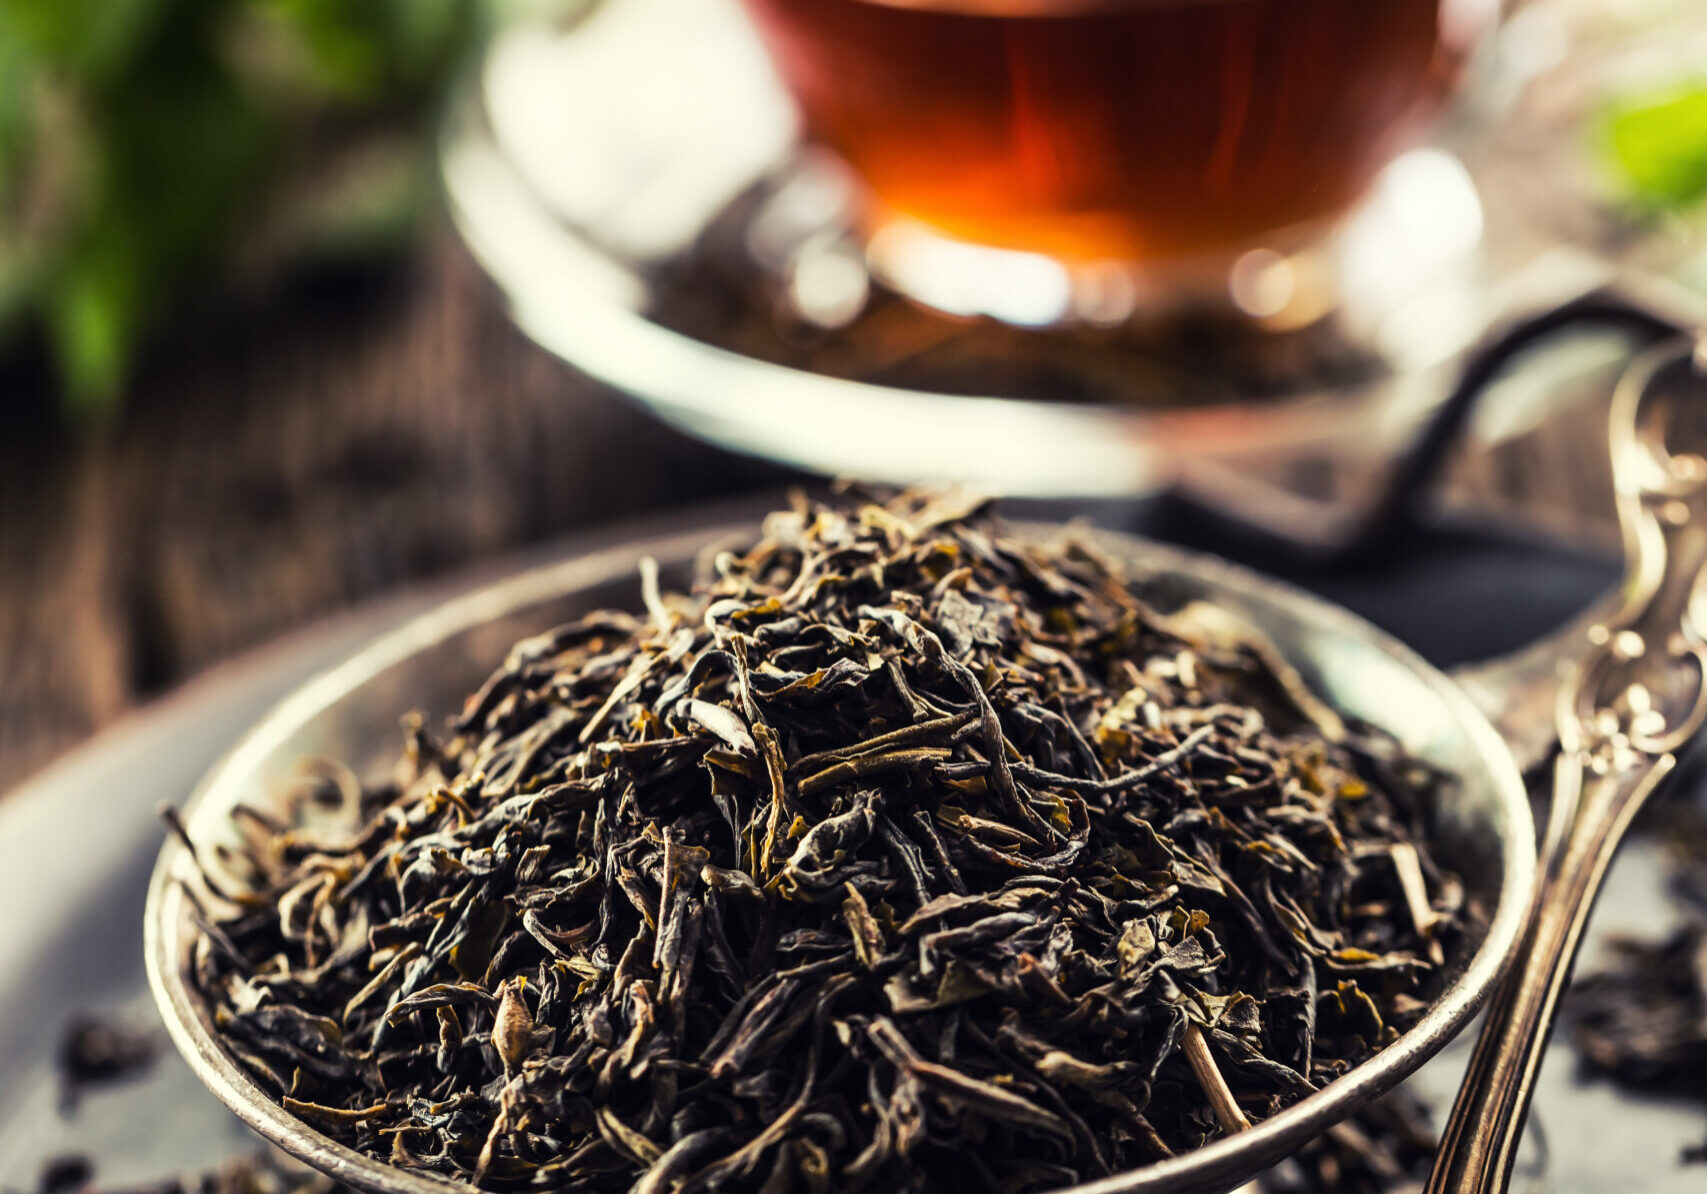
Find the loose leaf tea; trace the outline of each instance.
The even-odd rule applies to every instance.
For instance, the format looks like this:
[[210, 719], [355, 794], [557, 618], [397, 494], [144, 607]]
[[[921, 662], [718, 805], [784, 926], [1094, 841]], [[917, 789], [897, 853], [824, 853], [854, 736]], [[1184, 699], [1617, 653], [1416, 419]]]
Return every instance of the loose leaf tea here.
[[[1427, 1106], [1403, 1087], [1359, 1110], [1257, 1180], [1259, 1194], [1386, 1194], [1419, 1188], [1437, 1146]], [[270, 1149], [259, 1153], [237, 1156], [199, 1173], [173, 1176], [154, 1183], [124, 1185], [122, 1194], [354, 1194], [350, 1188]], [[66, 1155], [49, 1160], [38, 1176], [35, 1194], [119, 1194], [99, 1180], [94, 1162], [85, 1155]]]
[[[1672, 849], [1671, 887], [1687, 909], [1686, 922], [1657, 942], [1619, 936], [1610, 942], [1610, 957], [1603, 970], [1578, 978], [1570, 990], [1566, 1006], [1570, 1037], [1585, 1067], [1632, 1089], [1688, 1097], [1707, 1102], [1707, 820], [1687, 808], [1667, 807], [1657, 819]], [[1682, 1160], [1707, 1163], [1707, 1143], [1683, 1149]]]
[[46, 1163], [38, 1178], [35, 1194], [353, 1194], [350, 1188], [303, 1165], [284, 1160], [271, 1150], [251, 1155], [235, 1157], [216, 1166], [193, 1174], [177, 1175], [143, 1184], [108, 1185], [99, 1180], [94, 1162], [83, 1155], [60, 1156]]
[[1669, 938], [1654, 944], [1621, 937], [1611, 943], [1612, 961], [1608, 969], [1580, 979], [1570, 992], [1572, 1037], [1586, 1063], [1634, 1086], [1707, 1096], [1707, 924], [1693, 923], [1676, 930]]
[[643, 569], [643, 613], [602, 611], [519, 643], [443, 734], [412, 718], [396, 777], [369, 787], [326, 765], [296, 806], [347, 828], [311, 829], [290, 811], [240, 810], [246, 846], [208, 854], [191, 973], [229, 1050], [284, 1107], [319, 1130], [379, 1159], [496, 1189], [813, 1191], [1052, 1188], [1164, 1159], [1271, 1115], [1375, 1054], [1420, 1016], [1469, 918], [1461, 885], [1432, 860], [1419, 826], [1438, 777], [1313, 697], [1275, 651], [1222, 609], [1198, 603], [1168, 614], [1145, 606], [1090, 541], [1066, 535], [1051, 545], [1009, 536], [976, 501], [912, 492], [883, 502], [806, 503], [771, 516], [750, 552], [718, 554], [692, 596], [664, 595], [654, 568]]
[[80, 1014], [69, 1023], [61, 1040], [56, 1060], [61, 1082], [61, 1104], [68, 1109], [75, 1107], [86, 1087], [122, 1081], [147, 1070], [158, 1054], [160, 1043], [156, 1033], [138, 1029], [109, 1018]]
[[1421, 1191], [1439, 1147], [1430, 1107], [1406, 1087], [1399, 1087], [1328, 1130], [1258, 1180], [1260, 1194], [1396, 1194], [1400, 1191]]

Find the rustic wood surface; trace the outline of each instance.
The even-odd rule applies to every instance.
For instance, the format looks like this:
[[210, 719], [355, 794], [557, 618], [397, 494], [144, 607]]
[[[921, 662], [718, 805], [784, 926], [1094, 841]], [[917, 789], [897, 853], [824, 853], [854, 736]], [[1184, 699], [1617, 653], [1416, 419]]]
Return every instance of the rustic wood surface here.
[[[405, 266], [379, 274], [298, 282], [267, 298], [200, 315], [145, 362], [121, 423], [96, 437], [72, 437], [40, 413], [46, 406], [39, 374], [0, 382], [0, 791], [137, 704], [224, 657], [377, 591], [564, 531], [716, 494], [787, 481], [788, 471], [698, 445], [561, 364], [518, 334], [476, 266], [442, 229]], [[1605, 530], [1611, 491], [1590, 409], [1497, 451], [1454, 462], [1449, 493], [1453, 502], [1514, 515], [1572, 533]]]

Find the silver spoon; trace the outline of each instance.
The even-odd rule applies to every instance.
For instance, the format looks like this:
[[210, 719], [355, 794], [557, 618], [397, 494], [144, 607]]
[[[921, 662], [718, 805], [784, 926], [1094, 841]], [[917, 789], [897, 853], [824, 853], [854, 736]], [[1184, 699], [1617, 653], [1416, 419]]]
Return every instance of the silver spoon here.
[[1639, 809], [1675, 766], [1677, 754], [1707, 719], [1707, 652], [1701, 633], [1702, 576], [1707, 569], [1707, 332], [1693, 344], [1670, 341], [1637, 358], [1621, 380], [1613, 401], [1610, 430], [1612, 462], [1628, 566], [1620, 606], [1587, 630], [1584, 652], [1559, 689], [1555, 715], [1560, 750], [1528, 923], [1511, 968], [1497, 986], [1426, 1187], [1426, 1194], [1489, 1194], [1506, 1189], [1545, 1047], [1583, 935], [1610, 861]]

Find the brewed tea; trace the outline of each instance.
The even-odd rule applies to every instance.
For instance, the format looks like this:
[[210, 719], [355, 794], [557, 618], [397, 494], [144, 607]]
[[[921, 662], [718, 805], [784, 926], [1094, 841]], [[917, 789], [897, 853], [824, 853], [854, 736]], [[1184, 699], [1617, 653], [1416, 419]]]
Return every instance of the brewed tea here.
[[889, 213], [909, 216], [959, 240], [1077, 259], [1155, 260], [1222, 250], [1280, 228], [1333, 215], [1348, 205], [1447, 94], [1457, 63], [1441, 42], [1440, 0], [745, 0], [814, 137], [847, 159]]

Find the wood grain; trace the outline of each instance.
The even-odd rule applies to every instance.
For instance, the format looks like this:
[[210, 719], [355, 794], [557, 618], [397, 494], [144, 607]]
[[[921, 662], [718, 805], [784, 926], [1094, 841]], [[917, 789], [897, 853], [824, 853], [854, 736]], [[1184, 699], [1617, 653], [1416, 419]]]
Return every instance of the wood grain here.
[[513, 328], [474, 263], [442, 232], [407, 266], [380, 277], [321, 279], [237, 312], [204, 317], [195, 331], [175, 337], [145, 366], [120, 427], [84, 443], [40, 426], [7, 432], [0, 446], [0, 779], [0, 790], [145, 697], [246, 646], [404, 580], [434, 574], [513, 545], [702, 496], [785, 482], [786, 471], [710, 449], [674, 432], [533, 346]]
[[[793, 473], [692, 442], [544, 353], [514, 330], [488, 283], [446, 230], [439, 230], [404, 266], [381, 272], [294, 281], [271, 295], [200, 314], [161, 343], [142, 370], [119, 427], [81, 441], [42, 422], [4, 429], [0, 445], [0, 791], [142, 700], [224, 657], [366, 596], [516, 545], [639, 512], [790, 479]], [[1455, 504], [1552, 526], [1565, 534], [1604, 533], [1612, 506], [1595, 410], [1585, 408], [1510, 446], [1455, 463], [1447, 496]]]

